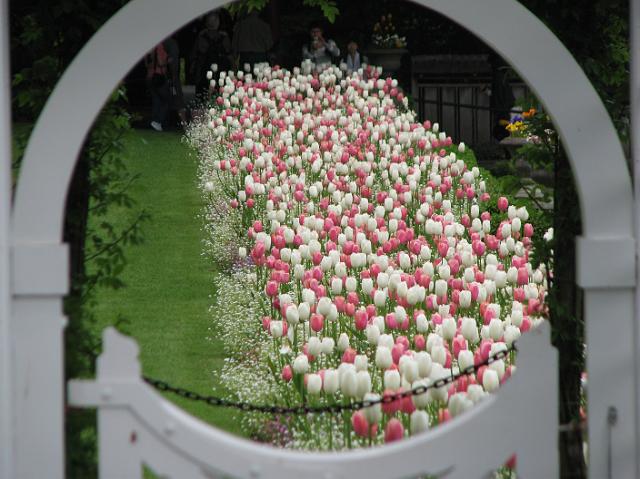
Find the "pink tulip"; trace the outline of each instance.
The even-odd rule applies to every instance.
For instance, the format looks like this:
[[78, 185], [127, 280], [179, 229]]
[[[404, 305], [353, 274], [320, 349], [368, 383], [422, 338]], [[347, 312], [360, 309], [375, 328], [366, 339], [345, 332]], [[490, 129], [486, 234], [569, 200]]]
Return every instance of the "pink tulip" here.
[[360, 309], [355, 312], [355, 325], [356, 329], [361, 331], [365, 329], [368, 323], [368, 317], [366, 311], [362, 309]]
[[401, 422], [397, 418], [393, 418], [389, 420], [385, 429], [385, 434], [384, 439], [386, 443], [396, 441], [402, 439], [404, 436], [404, 429]]
[[528, 271], [526, 267], [520, 267], [519, 269], [518, 267], [517, 280], [517, 284], [521, 286], [528, 284], [529, 280], [529, 276]]
[[351, 421], [353, 429], [356, 434], [361, 437], [369, 437], [370, 433], [369, 426], [365, 415], [362, 410], [357, 410], [352, 416]]
[[352, 364], [355, 362], [355, 358], [357, 354], [356, 350], [352, 348], [347, 348], [344, 352], [342, 356], [341, 361], [344, 363], [348, 363]]
[[453, 353], [456, 359], [460, 352], [460, 351], [468, 349], [467, 348], [467, 342], [463, 336], [461, 335], [457, 335], [453, 340]]
[[291, 365], [288, 364], [283, 367], [281, 375], [282, 379], [286, 382], [292, 381], [291, 380], [293, 376], [293, 373]]
[[274, 281], [269, 281], [267, 283], [265, 291], [268, 296], [273, 297], [277, 295], [278, 293], [278, 283]]
[[318, 332], [322, 330], [324, 326], [324, 320], [323, 316], [317, 313], [315, 313], [311, 315], [310, 322], [310, 326], [313, 331]]
[[398, 364], [400, 359], [404, 353], [405, 352], [405, 348], [403, 344], [395, 344], [392, 349], [391, 351], [394, 364]]

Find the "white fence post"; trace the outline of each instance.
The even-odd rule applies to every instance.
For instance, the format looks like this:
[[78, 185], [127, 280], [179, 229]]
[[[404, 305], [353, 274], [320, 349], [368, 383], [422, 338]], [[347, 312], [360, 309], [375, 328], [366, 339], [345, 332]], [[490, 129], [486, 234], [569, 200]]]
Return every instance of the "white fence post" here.
[[0, 478], [9, 479], [13, 477], [13, 437], [12, 384], [11, 371], [12, 359], [11, 355], [12, 345], [10, 333], [10, 262], [9, 233], [12, 180], [11, 163], [12, 159], [11, 154], [12, 139], [11, 134], [11, 115], [10, 76], [3, 72], [9, 72], [9, 45], [8, 4], [7, 0], [0, 0], [0, 71], [4, 73], [0, 75], [0, 263]]
[[[640, 212], [640, 1], [632, 0], [630, 4], [630, 37], [631, 43], [630, 47], [631, 65], [630, 100], [631, 126], [630, 130], [631, 146], [632, 170], [633, 177], [635, 204], [634, 228], [636, 240], [636, 248], [635, 252], [636, 266], [635, 313], [633, 317], [635, 330], [634, 339], [635, 384], [636, 400], [635, 405], [636, 413], [636, 430], [640, 437], [640, 285], [637, 281], [640, 277], [640, 263], [638, 259], [640, 255]], [[637, 462], [635, 476], [640, 478], [640, 461]], [[640, 443], [635, 454], [640, 455]]]
[[[98, 410], [99, 456], [99, 479], [115, 479], [120, 478], [135, 479], [142, 478], [142, 464], [137, 450], [138, 434], [127, 407], [120, 404], [112, 407], [107, 406]], [[102, 353], [97, 362], [97, 377], [109, 380], [121, 381], [134, 380], [140, 376], [140, 367], [138, 361], [138, 347], [136, 343], [128, 338], [120, 342], [116, 354]], [[117, 334], [115, 330], [109, 329], [103, 333], [104, 348], [113, 348], [113, 342]], [[105, 385], [100, 392], [101, 397], [108, 405], [113, 398], [113, 391], [111, 387]]]

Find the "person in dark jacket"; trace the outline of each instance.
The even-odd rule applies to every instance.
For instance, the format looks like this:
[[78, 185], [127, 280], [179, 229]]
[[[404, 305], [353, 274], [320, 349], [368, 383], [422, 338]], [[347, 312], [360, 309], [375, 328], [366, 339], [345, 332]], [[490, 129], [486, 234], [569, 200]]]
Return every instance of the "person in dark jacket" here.
[[174, 37], [169, 37], [163, 42], [168, 58], [167, 60], [170, 95], [170, 108], [176, 112], [183, 126], [187, 123], [187, 117], [180, 75], [180, 70], [181, 66], [180, 59], [179, 46]]
[[247, 63], [252, 71], [253, 67], [256, 63], [268, 62], [268, 53], [273, 45], [273, 40], [270, 26], [258, 16], [258, 11], [254, 10], [250, 12], [235, 25], [232, 43], [232, 49], [234, 56], [238, 58], [238, 69], [243, 69]]
[[[230, 69], [231, 65], [231, 42], [228, 33], [220, 29], [220, 18], [218, 12], [213, 12], [208, 14], [205, 20], [205, 27], [198, 35], [195, 41], [192, 51], [192, 55], [193, 61], [191, 65], [193, 77], [196, 83], [196, 96], [201, 97], [206, 97], [210, 90], [210, 81], [207, 77], [207, 73], [211, 68], [221, 71]], [[218, 75], [214, 75], [213, 79], [216, 79]]]

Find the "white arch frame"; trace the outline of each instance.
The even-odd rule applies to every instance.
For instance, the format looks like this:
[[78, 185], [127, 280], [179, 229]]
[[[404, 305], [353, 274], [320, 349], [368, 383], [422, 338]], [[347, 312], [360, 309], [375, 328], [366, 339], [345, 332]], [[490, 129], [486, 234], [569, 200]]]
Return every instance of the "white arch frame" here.
[[[438, 11], [474, 33], [501, 54], [529, 83], [556, 124], [568, 152], [580, 195], [584, 234], [578, 244], [578, 284], [585, 289], [589, 383], [589, 432], [591, 477], [606, 477], [609, 460], [615, 477], [638, 477], [638, 408], [634, 310], [635, 264], [631, 185], [621, 146], [605, 109], [582, 70], [556, 37], [534, 16], [514, 0], [414, 0], [421, 5]], [[40, 116], [25, 155], [11, 218], [11, 320], [13, 396], [9, 404], [14, 410], [15, 461], [16, 477], [32, 477], [37, 467], [31, 457], [38, 456], [48, 477], [61, 477], [63, 469], [63, 421], [62, 332], [66, 321], [61, 312], [61, 299], [67, 291], [67, 250], [61, 239], [66, 191], [81, 144], [109, 92], [139, 58], [178, 26], [225, 2], [221, 0], [134, 0], [112, 17], [90, 40], [64, 74]], [[607, 412], [611, 406], [617, 410], [619, 419], [611, 434], [612, 458], [607, 457], [608, 437]]]

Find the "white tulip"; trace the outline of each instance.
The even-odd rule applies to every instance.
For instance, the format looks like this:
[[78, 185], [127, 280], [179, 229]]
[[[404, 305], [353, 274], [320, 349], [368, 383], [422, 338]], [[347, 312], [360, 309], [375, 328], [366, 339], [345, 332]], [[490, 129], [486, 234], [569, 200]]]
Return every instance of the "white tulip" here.
[[445, 317], [442, 322], [442, 335], [445, 340], [450, 341], [455, 337], [457, 327], [456, 320], [452, 317]]
[[293, 365], [293, 370], [298, 374], [302, 374], [306, 373], [309, 369], [309, 363], [308, 358], [305, 354], [301, 354], [295, 358]]
[[324, 375], [324, 379], [323, 388], [326, 394], [334, 394], [337, 392], [339, 385], [339, 376], [338, 372], [334, 369], [326, 369]]
[[338, 340], [338, 350], [342, 352], [344, 352], [348, 347], [349, 349], [349, 336], [345, 333], [341, 333]]
[[416, 325], [417, 331], [421, 333], [425, 333], [428, 331], [429, 327], [429, 323], [425, 316], [423, 314], [419, 314], [416, 319]]
[[417, 361], [407, 356], [402, 356], [408, 358], [404, 362], [403, 366], [401, 370], [403, 377], [407, 382], [411, 383], [419, 378], [419, 367]]
[[321, 352], [322, 344], [320, 339], [316, 336], [311, 336], [308, 341], [307, 346], [307, 352], [313, 356], [318, 356]]
[[276, 338], [279, 338], [283, 336], [283, 330], [284, 330], [282, 321], [271, 321], [269, 325], [271, 335]]
[[385, 329], [385, 322], [384, 317], [380, 316], [375, 316], [373, 319], [372, 324], [378, 327], [378, 329], [380, 333], [384, 333]]
[[[446, 402], [448, 395], [448, 386], [442, 386], [437, 388], [430, 388], [428, 392], [429, 396], [432, 401], [441, 402]], [[439, 364], [434, 364], [434, 366], [429, 379], [431, 384], [440, 379], [445, 378], [451, 375], [450, 370], [445, 369]]]
[[322, 353], [327, 355], [332, 354], [335, 346], [335, 343], [332, 337], [326, 337], [322, 339], [321, 346], [321, 351]]
[[494, 370], [488, 368], [484, 371], [483, 378], [483, 386], [486, 391], [490, 393], [496, 391], [499, 387], [499, 380], [498, 373]]
[[468, 308], [471, 306], [472, 298], [471, 291], [465, 290], [461, 290], [459, 296], [459, 304], [461, 308]]
[[357, 397], [357, 378], [356, 373], [354, 369], [347, 369], [340, 377], [340, 389], [346, 397]]
[[421, 378], [425, 378], [429, 376], [431, 372], [432, 368], [432, 359], [429, 353], [425, 351], [420, 351], [415, 354], [415, 358], [418, 368], [418, 373]]
[[462, 392], [461, 393], [457, 393], [451, 396], [449, 400], [449, 410], [452, 417], [456, 417], [472, 407], [474, 403], [468, 398], [466, 393]]
[[400, 387], [401, 381], [400, 373], [396, 370], [386, 370], [384, 373], [384, 387], [388, 389], [396, 390]]
[[470, 367], [474, 366], [474, 358], [473, 353], [469, 350], [460, 350], [458, 357], [458, 365], [460, 370], [463, 371]]
[[[413, 395], [413, 402], [416, 408], [421, 409], [426, 408], [429, 403], [429, 397], [427, 393], [425, 393]], [[414, 390], [418, 388], [422, 388], [429, 385], [427, 379], [421, 379], [413, 382], [410, 389]]]
[[493, 361], [490, 365], [489, 363], [488, 369], [490, 369], [496, 372], [497, 373], [500, 380], [502, 379], [505, 373], [506, 368], [504, 360], [501, 359]]
[[518, 340], [521, 334], [520, 329], [514, 325], [510, 325], [505, 328], [505, 329], [504, 335], [505, 343], [510, 346], [514, 343], [513, 342]]
[[467, 398], [471, 400], [475, 404], [482, 400], [487, 394], [484, 390], [482, 386], [477, 384], [473, 384], [468, 386], [467, 391]]
[[338, 295], [342, 292], [342, 288], [343, 284], [341, 279], [339, 278], [333, 278], [331, 282], [331, 288], [332, 294], [337, 295]]
[[388, 347], [384, 346], [378, 346], [376, 350], [375, 362], [377, 367], [381, 369], [385, 370], [390, 367], [393, 362], [391, 351]]
[[515, 310], [514, 308], [511, 313], [511, 323], [515, 326], [519, 328], [521, 325], [523, 321], [523, 312], [520, 308], [520, 310]]
[[497, 318], [493, 318], [489, 325], [489, 332], [490, 336], [494, 341], [498, 341], [502, 336], [504, 332], [503, 326], [503, 322]]
[[298, 305], [298, 311], [299, 319], [303, 321], [307, 321], [309, 319], [310, 315], [310, 307], [308, 303], [304, 302]]
[[357, 385], [356, 388], [356, 396], [361, 398], [365, 396], [365, 394], [371, 392], [372, 384], [370, 374], [366, 371], [358, 371], [356, 374]]
[[464, 338], [468, 341], [475, 344], [478, 340], [478, 331], [475, 319], [467, 317], [463, 317], [461, 327], [461, 332]]
[[366, 355], [362, 354], [360, 355], [356, 355], [355, 359], [354, 364], [356, 368], [356, 371], [366, 371], [368, 368], [368, 358]]
[[428, 430], [429, 428], [429, 422], [427, 413], [425, 411], [417, 410], [411, 414], [410, 423], [410, 430], [412, 435], [419, 434]]
[[378, 327], [374, 324], [367, 326], [366, 331], [367, 341], [372, 345], [377, 345], [380, 335], [380, 331]]
[[331, 309], [332, 302], [330, 298], [326, 297], [323, 297], [318, 300], [317, 311], [320, 315], [326, 316], [328, 315]]
[[[380, 422], [382, 418], [382, 410], [381, 405], [382, 404], [378, 403], [371, 406], [362, 409], [363, 413], [364, 413], [368, 423], [371, 425], [376, 424]], [[370, 401], [374, 402], [380, 400], [380, 395], [373, 393], [368, 393], [364, 395], [364, 401]]]
[[447, 281], [440, 279], [435, 281], [435, 292], [436, 296], [441, 297], [446, 296], [447, 292]]
[[434, 363], [437, 363], [444, 366], [444, 365], [446, 361], [446, 349], [441, 345], [435, 345], [431, 350], [431, 357]]
[[322, 378], [317, 374], [309, 374], [307, 377], [307, 390], [309, 394], [314, 395], [319, 394], [322, 388]]
[[292, 325], [295, 325], [299, 323], [300, 317], [299, 312], [297, 307], [293, 306], [289, 306], [286, 310], [286, 318], [288, 323]]
[[362, 289], [364, 293], [368, 296], [372, 292], [374, 287], [373, 280], [370, 278], [365, 278], [363, 279], [362, 280]]
[[383, 307], [386, 303], [387, 298], [387, 294], [386, 291], [381, 290], [377, 290], [374, 294], [374, 302], [375, 306], [379, 308]]

